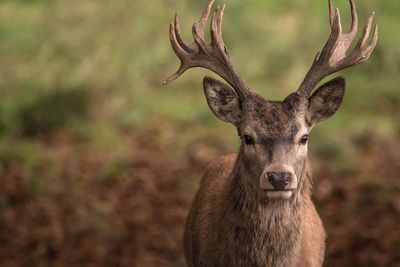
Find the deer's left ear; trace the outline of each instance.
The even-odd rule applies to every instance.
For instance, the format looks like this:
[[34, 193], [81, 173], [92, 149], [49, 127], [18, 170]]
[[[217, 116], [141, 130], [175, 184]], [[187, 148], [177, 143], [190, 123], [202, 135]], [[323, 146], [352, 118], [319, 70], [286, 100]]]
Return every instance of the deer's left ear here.
[[328, 118], [336, 112], [340, 106], [345, 92], [345, 81], [343, 77], [338, 77], [320, 86], [312, 95], [309, 101], [309, 106], [306, 115], [306, 120], [310, 125], [314, 125], [319, 122]]
[[203, 84], [204, 90], [208, 104], [213, 113], [220, 119], [226, 122], [229, 122], [237, 126], [240, 124], [242, 113], [239, 103], [239, 100], [236, 94], [228, 85], [210, 77], [205, 77], [203, 80]]

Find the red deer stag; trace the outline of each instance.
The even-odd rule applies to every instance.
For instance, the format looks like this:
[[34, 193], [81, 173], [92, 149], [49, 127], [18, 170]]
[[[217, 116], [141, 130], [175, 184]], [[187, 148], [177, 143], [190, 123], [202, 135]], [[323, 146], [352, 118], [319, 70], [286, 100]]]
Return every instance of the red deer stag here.
[[331, 33], [322, 50], [316, 55], [311, 67], [297, 91], [289, 95], [282, 101], [269, 101], [253, 92], [235, 70], [222, 38], [221, 27], [224, 10], [224, 6], [213, 11], [210, 25], [211, 35], [211, 43], [207, 44], [204, 38], [204, 29], [214, 1], [211, 0], [198, 22], [194, 24], [192, 29], [194, 41], [191, 45], [182, 40], [177, 14], [171, 24], [169, 34], [172, 47], [182, 64], [177, 72], [167, 79], [164, 84], [173, 81], [188, 69], [194, 67], [201, 67], [213, 71], [225, 80], [230, 86], [207, 76], [203, 81], [204, 90], [208, 104], [214, 114], [220, 119], [235, 125], [242, 141], [238, 155], [227, 155], [216, 160], [207, 168], [187, 219], [184, 237], [185, 255], [189, 266], [203, 267], [210, 266], [220, 267], [227, 266], [243, 267], [252, 266], [287, 266], [322, 266], [325, 247], [325, 232], [321, 221], [311, 200], [311, 177], [307, 154], [307, 142], [310, 131], [317, 123], [333, 115], [341, 104], [345, 90], [345, 80], [341, 76], [321, 85], [313, 94], [314, 87], [325, 77], [343, 69], [366, 61], [377, 44], [378, 30], [376, 25], [370, 41], [369, 39], [374, 12], [369, 16], [360, 38], [351, 51], [350, 48], [356, 36], [358, 28], [358, 20], [354, 2], [350, 0], [352, 21], [350, 31], [346, 33], [342, 32], [339, 10], [334, 8], [329, 0], [329, 10]]

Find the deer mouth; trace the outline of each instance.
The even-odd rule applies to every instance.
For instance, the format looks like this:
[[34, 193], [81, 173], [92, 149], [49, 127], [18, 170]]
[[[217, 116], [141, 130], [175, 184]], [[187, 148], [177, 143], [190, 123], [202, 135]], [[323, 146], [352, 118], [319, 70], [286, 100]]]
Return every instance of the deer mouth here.
[[282, 199], [286, 200], [290, 199], [293, 194], [294, 189], [287, 189], [283, 190], [264, 190], [266, 194], [267, 198], [272, 199]]
[[283, 190], [275, 189], [264, 189], [265, 192], [280, 192], [289, 191], [293, 191], [296, 189], [281, 189]]

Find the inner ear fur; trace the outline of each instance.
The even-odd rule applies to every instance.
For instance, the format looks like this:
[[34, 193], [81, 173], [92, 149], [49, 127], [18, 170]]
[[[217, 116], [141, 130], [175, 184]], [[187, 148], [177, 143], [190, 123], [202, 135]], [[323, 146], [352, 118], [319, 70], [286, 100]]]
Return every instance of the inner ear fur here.
[[319, 87], [312, 95], [309, 100], [309, 106], [306, 115], [306, 119], [309, 125], [313, 125], [328, 118], [334, 114], [339, 108], [342, 102], [345, 91], [345, 79], [342, 77], [337, 77], [327, 82]]
[[235, 92], [228, 85], [217, 80], [213, 78], [205, 76], [203, 80], [203, 86], [208, 105], [214, 114], [220, 119], [226, 122], [232, 123], [237, 126], [240, 124], [242, 113], [240, 106], [239, 100]]

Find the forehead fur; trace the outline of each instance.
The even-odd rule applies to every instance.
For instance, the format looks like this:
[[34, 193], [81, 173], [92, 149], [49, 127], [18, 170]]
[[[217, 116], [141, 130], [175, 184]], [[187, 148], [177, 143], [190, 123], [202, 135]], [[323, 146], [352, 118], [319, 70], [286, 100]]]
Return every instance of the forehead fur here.
[[298, 95], [290, 95], [283, 101], [269, 101], [257, 95], [255, 95], [243, 103], [243, 112], [244, 114], [242, 124], [242, 130], [247, 130], [260, 132], [264, 135], [272, 137], [290, 137], [294, 136], [304, 123], [304, 117], [308, 102], [307, 100], [297, 96]]

